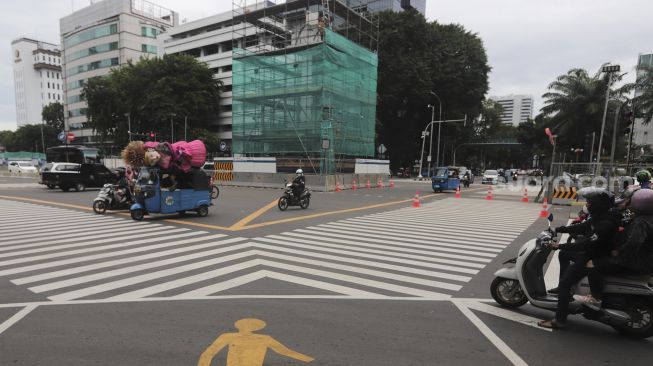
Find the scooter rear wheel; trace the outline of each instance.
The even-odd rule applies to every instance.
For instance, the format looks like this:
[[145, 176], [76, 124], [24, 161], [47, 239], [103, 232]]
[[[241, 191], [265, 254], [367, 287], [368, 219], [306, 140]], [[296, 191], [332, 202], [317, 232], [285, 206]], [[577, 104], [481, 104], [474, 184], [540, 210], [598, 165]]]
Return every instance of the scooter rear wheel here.
[[307, 209], [309, 206], [310, 202], [310, 198], [306, 197], [300, 199], [300, 203], [299, 204], [301, 209]]
[[620, 333], [628, 337], [639, 339], [644, 339], [653, 336], [653, 302], [638, 298], [633, 298], [628, 303], [625, 310], [631, 318], [631, 320], [627, 325], [621, 326], [615, 326], [615, 329]]
[[490, 288], [492, 297], [496, 302], [505, 307], [516, 308], [528, 303], [528, 299], [524, 293], [519, 282], [515, 280], [500, 277], [496, 277], [493, 281]]

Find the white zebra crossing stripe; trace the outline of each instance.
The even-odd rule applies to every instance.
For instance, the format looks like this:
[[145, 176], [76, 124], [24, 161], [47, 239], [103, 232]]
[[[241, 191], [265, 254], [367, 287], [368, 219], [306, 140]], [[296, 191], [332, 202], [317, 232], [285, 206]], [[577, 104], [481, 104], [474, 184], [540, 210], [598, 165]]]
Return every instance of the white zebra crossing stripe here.
[[[270, 278], [312, 287], [347, 297], [365, 299], [397, 298], [397, 294], [408, 299], [447, 299], [469, 281], [536, 219], [540, 208], [509, 204], [485, 205], [470, 213], [471, 206], [463, 200], [445, 199], [418, 209], [403, 209], [333, 221], [277, 234], [247, 239], [147, 222], [134, 222], [128, 219], [29, 204], [15, 203], [0, 216], [12, 222], [0, 222], [8, 231], [0, 231], [0, 276], [15, 276], [10, 281], [35, 293], [43, 294], [54, 302], [82, 302], [91, 299], [118, 301], [148, 300], [154, 297], [181, 299], [221, 297], [221, 292], [265, 278]], [[38, 225], [32, 221], [36, 216], [39, 228], [27, 233], [12, 224], [29, 220], [29, 225]], [[0, 199], [0, 209], [6, 203]]]

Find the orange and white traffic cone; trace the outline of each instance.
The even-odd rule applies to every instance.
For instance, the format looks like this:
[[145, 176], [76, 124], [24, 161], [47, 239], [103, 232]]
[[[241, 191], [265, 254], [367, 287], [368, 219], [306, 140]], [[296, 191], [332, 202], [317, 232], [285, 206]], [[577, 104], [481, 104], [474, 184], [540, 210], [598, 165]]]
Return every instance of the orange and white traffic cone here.
[[389, 183], [390, 188], [394, 188], [395, 186], [394, 181], [392, 180], [390, 180]]
[[382, 189], [383, 187], [383, 181], [380, 179], [378, 179], [377, 182], [377, 188]]
[[461, 192], [460, 187], [459, 185], [456, 189], [456, 192], [454, 198], [461, 198]]
[[417, 191], [413, 199], [412, 207], [417, 208], [421, 207], [420, 206], [419, 191]]
[[355, 178], [352, 182], [352, 190], [355, 191], [358, 189], [357, 184], [357, 182]]
[[336, 186], [335, 191], [337, 192], [341, 192], [342, 190], [340, 186], [339, 182], [336, 182]]
[[366, 189], [368, 189], [368, 191], [371, 187], [369, 179], [366, 181]]
[[548, 207], [548, 203], [547, 198], [544, 198], [543, 202], [543, 206], [539, 216], [541, 218], [546, 218], [549, 216]]
[[485, 200], [493, 200], [493, 193], [492, 186], [490, 186], [487, 194], [485, 198]]
[[524, 194], [521, 200], [521, 202], [527, 203], [529, 202], [528, 197], [527, 189], [525, 187], [524, 191]]

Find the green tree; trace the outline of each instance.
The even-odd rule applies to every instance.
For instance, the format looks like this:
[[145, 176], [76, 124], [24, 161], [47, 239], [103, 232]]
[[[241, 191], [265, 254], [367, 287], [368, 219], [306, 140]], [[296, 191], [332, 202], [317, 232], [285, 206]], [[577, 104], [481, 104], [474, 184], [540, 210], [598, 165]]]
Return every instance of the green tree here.
[[84, 89], [82, 94], [88, 103], [87, 115], [91, 126], [105, 139], [112, 139], [119, 147], [128, 141], [128, 122], [131, 122], [131, 131], [135, 133], [156, 132], [159, 139], [169, 139], [171, 131], [171, 118], [174, 124], [175, 138], [183, 134], [185, 117], [188, 130], [196, 128], [208, 128], [212, 119], [219, 110], [219, 96], [221, 83], [213, 77], [213, 72], [206, 65], [187, 55], [166, 55], [161, 58], [152, 58], [142, 59], [137, 63], [129, 63], [121, 68], [113, 69], [108, 76], [90, 79]]
[[557, 143], [561, 151], [565, 149], [584, 146], [588, 136], [594, 132], [596, 136], [600, 136], [605, 102], [606, 89], [611, 88], [610, 92], [609, 111], [606, 122], [603, 149], [608, 149], [610, 144], [604, 141], [611, 141], [613, 120], [610, 114], [614, 115], [618, 105], [625, 102], [625, 95], [631, 88], [630, 84], [619, 88], [613, 88], [616, 83], [621, 80], [620, 76], [612, 76], [598, 72], [591, 77], [585, 69], [571, 69], [565, 74], [560, 76], [548, 86], [549, 92], [543, 94], [544, 106], [541, 111], [550, 121], [549, 125], [554, 133], [558, 135]]
[[[378, 142], [388, 147], [392, 169], [413, 166], [415, 160], [420, 158], [421, 132], [431, 120], [431, 111], [426, 105], [435, 104], [437, 120], [439, 107], [438, 100], [429, 92], [434, 91], [441, 99], [444, 119], [459, 119], [464, 115], [473, 116], [479, 115], [482, 101], [488, 89], [487, 75], [490, 69], [482, 42], [477, 35], [469, 32], [459, 25], [442, 25], [436, 22], [428, 22], [420, 13], [413, 11], [397, 12], [382, 12], [380, 18], [379, 60], [377, 116]], [[445, 124], [442, 128], [442, 142], [450, 147], [456, 144], [454, 137], [461, 139], [474, 132], [460, 124], [453, 125]]]
[[60, 131], [64, 131], [64, 111], [63, 104], [57, 102], [51, 103], [43, 107], [42, 112], [42, 118], [47, 125], [52, 126], [55, 130]]
[[22, 151], [43, 152], [44, 148], [42, 144], [41, 129], [43, 130], [43, 139], [45, 143], [45, 148], [59, 144], [57, 139], [58, 131], [54, 127], [47, 125], [25, 125], [18, 128], [15, 132], [7, 131], [0, 131], [0, 142], [6, 147], [7, 151]]

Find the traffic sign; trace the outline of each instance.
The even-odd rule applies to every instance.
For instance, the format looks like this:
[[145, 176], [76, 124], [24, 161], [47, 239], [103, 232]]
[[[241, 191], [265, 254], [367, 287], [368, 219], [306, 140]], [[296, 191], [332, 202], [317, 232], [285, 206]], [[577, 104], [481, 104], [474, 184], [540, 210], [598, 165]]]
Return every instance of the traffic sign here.
[[68, 142], [69, 141], [73, 141], [75, 138], [75, 134], [70, 132], [67, 135]]
[[387, 150], [387, 148], [382, 144], [380, 144], [377, 149], [377, 150], [379, 153], [380, 154], [384, 154]]
[[66, 136], [65, 131], [64, 133], [63, 131], [58, 134], [57, 139], [61, 141], [62, 143], [65, 142], [66, 138]]
[[221, 141], [219, 145], [219, 149], [221, 152], [225, 152], [227, 149], [227, 145], [225, 141]]

